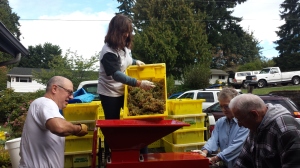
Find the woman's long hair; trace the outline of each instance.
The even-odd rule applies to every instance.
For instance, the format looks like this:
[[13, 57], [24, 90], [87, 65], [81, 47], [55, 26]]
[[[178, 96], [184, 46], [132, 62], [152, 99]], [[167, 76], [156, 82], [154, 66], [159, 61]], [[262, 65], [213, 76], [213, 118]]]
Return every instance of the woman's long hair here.
[[[104, 42], [107, 43], [110, 48], [117, 50], [123, 49], [126, 47], [130, 49], [132, 48], [133, 36], [132, 32], [133, 32], [132, 22], [131, 19], [126, 16], [122, 14], [117, 14], [119, 15], [114, 16], [110, 22], [109, 25], [108, 31], [106, 36]], [[128, 33], [128, 37], [127, 35]]]

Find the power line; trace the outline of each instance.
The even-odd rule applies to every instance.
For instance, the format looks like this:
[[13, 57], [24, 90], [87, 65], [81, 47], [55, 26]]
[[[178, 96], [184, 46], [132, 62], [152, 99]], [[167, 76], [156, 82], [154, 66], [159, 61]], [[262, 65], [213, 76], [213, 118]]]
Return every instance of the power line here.
[[[18, 20], [31, 21], [69, 21], [67, 22], [75, 21], [92, 22], [107, 21], [111, 21], [109, 20], [98, 19], [88, 20], [89, 19], [84, 20], [72, 19], [73, 20], [67, 19], [20, 19]], [[153, 21], [160, 22], [177, 21], [194, 21], [192, 22], [197, 21], [235, 21], [235, 19], [221, 20], [208, 20], [202, 19], [204, 20], [139, 20], [142, 21]], [[248, 21], [265, 20], [269, 20], [278, 21], [282, 20], [287, 21], [300, 21], [300, 18], [294, 19], [265, 19], [261, 18], [263, 19], [241, 19], [241, 21]]]

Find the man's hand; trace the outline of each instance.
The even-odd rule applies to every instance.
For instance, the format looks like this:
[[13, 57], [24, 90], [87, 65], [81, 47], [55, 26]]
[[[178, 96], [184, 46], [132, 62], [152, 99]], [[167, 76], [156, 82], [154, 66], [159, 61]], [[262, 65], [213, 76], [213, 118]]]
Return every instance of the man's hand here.
[[207, 156], [207, 154], [201, 150], [191, 150], [192, 152], [196, 152], [205, 157]]
[[145, 63], [139, 60], [136, 60], [136, 65], [141, 66], [141, 65], [145, 65]]
[[81, 137], [82, 136], [86, 136], [84, 135], [88, 134], [88, 128], [86, 124], [76, 124], [81, 126], [81, 128], [80, 132], [76, 133], [75, 136]]

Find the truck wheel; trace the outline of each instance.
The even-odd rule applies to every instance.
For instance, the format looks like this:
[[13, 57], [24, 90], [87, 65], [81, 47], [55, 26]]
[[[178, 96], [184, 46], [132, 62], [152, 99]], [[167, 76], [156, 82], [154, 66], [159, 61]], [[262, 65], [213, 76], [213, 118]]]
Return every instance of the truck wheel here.
[[258, 88], [262, 88], [266, 86], [266, 81], [264, 80], [259, 80], [257, 84]]
[[247, 89], [245, 88], [247, 88], [249, 84], [244, 82], [242, 84], [243, 88]]
[[300, 81], [300, 78], [296, 76], [297, 77], [293, 77], [292, 80], [293, 85], [299, 85]]

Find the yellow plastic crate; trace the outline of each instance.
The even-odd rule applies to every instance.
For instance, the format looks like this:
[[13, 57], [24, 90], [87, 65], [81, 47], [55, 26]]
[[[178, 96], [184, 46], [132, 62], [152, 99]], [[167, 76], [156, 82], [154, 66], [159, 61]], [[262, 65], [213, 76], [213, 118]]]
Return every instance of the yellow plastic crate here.
[[165, 152], [191, 152], [191, 150], [199, 150], [204, 146], [206, 142], [191, 143], [183, 144], [174, 144], [169, 142], [163, 138], [163, 141]]
[[[65, 157], [64, 168], [69, 168], [90, 167], [92, 163], [92, 156], [91, 152], [86, 152], [84, 153], [70, 153], [69, 155], [65, 155]], [[98, 161], [98, 159], [95, 160]], [[98, 163], [97, 164], [98, 166]]]
[[97, 117], [100, 107], [102, 107], [100, 101], [94, 101], [90, 103], [86, 103], [68, 104], [67, 106], [63, 111], [64, 118], [68, 121], [74, 121], [91, 120], [95, 120]]
[[[141, 66], [131, 66], [127, 68], [126, 73], [129, 76], [135, 78], [139, 80], [147, 80], [155, 82], [159, 82], [159, 81], [163, 80], [164, 84], [164, 99], [166, 103], [167, 97], [167, 91], [166, 84], [167, 86], [166, 79], [166, 67], [164, 63], [160, 63], [158, 64], [149, 64]], [[165, 118], [168, 114], [167, 108], [167, 104], [165, 104], [165, 109], [163, 114], [144, 115], [132, 116], [129, 115], [128, 102], [128, 87], [129, 86], [125, 85], [125, 95], [123, 117], [123, 119], [136, 119], [155, 118]]]
[[183, 122], [190, 124], [190, 126], [184, 126], [181, 128], [179, 129], [188, 129], [199, 128], [203, 128], [205, 124], [205, 121], [206, 113], [202, 113], [200, 114], [195, 114], [179, 115], [169, 115], [168, 118], [171, 119], [177, 120]]
[[168, 114], [171, 115], [181, 115], [194, 114], [198, 114], [202, 113], [202, 103], [206, 100], [204, 99], [199, 99], [195, 100], [189, 99], [173, 99], [175, 100], [170, 100], [167, 102], [168, 106]]
[[202, 127], [204, 128], [186, 129], [178, 130], [164, 137], [167, 141], [172, 143], [175, 144], [180, 144], [193, 143], [204, 142], [204, 132], [206, 129], [206, 127]]
[[156, 148], [163, 147], [163, 143], [161, 139], [158, 140], [148, 145], [148, 148]]
[[80, 137], [74, 136], [70, 136], [66, 137], [65, 142], [65, 153], [74, 152], [82, 152], [91, 151], [92, 149], [93, 140], [93, 136], [91, 135], [85, 135], [87, 136]]

